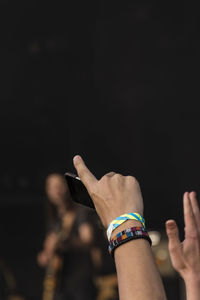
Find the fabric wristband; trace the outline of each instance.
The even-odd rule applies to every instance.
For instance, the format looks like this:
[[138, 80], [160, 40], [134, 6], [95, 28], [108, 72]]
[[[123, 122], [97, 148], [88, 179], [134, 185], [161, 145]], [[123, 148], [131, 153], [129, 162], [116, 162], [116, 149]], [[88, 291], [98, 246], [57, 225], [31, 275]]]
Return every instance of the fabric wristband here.
[[127, 213], [118, 217], [110, 223], [107, 229], [107, 236], [109, 243], [110, 241], [111, 235], [114, 229], [115, 229], [126, 221], [129, 220], [136, 220], [141, 222], [143, 227], [145, 227], [145, 221], [143, 217], [140, 214], [136, 213]]
[[125, 243], [131, 240], [142, 238], [145, 239], [152, 245], [152, 242], [150, 238], [146, 229], [147, 228], [141, 227], [131, 227], [119, 233], [110, 241], [108, 249], [109, 253], [113, 256], [114, 256], [114, 252], [116, 248]]

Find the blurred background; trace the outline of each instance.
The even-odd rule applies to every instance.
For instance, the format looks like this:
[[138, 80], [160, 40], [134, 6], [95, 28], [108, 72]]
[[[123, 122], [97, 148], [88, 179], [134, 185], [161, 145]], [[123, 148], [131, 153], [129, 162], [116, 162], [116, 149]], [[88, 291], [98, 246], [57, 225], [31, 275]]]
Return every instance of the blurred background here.
[[[199, 130], [200, 126], [199, 85], [199, 55], [200, 41], [198, 32], [199, 14], [196, 2], [180, 2], [127, 1], [66, 1], [50, 2], [34, 0], [24, 1], [0, 0], [0, 50], [1, 80], [0, 97], [1, 101], [0, 118], [1, 137], [0, 176], [0, 257], [10, 268], [16, 281], [18, 293], [28, 299], [41, 300], [44, 270], [40, 269], [36, 260], [37, 253], [41, 250], [45, 234], [45, 198], [44, 185], [46, 176], [52, 172], [74, 171], [71, 158], [76, 154], [81, 154], [94, 174], [99, 178], [106, 172], [113, 170], [120, 173], [135, 175], [141, 184], [145, 205], [145, 218], [150, 229], [163, 233], [165, 220], [173, 217], [183, 229], [182, 206], [182, 195], [184, 191], [200, 191], [200, 151]], [[181, 284], [175, 273], [163, 274], [169, 300], [183, 299]]]

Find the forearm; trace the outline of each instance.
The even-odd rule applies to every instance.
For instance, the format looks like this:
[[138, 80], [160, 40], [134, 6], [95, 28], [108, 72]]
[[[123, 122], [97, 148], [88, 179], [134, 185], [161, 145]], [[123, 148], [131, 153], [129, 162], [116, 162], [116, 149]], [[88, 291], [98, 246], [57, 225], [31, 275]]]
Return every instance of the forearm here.
[[[136, 239], [128, 242], [122, 245], [115, 250], [115, 260], [117, 272], [119, 289], [120, 300], [129, 300], [138, 299], [147, 300], [151, 299], [158, 300], [166, 300], [166, 297], [162, 282], [155, 263], [151, 248], [147, 240], [141, 239]], [[134, 224], [136, 225], [131, 226], [138, 226], [138, 224]]]

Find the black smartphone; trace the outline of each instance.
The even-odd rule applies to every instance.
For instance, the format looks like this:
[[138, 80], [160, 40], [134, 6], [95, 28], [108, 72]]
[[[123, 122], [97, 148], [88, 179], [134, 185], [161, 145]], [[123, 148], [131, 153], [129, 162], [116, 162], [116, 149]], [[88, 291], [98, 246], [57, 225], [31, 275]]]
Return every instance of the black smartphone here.
[[95, 208], [92, 200], [87, 191], [87, 190], [83, 184], [78, 176], [70, 172], [66, 172], [64, 175], [66, 180], [71, 194], [72, 200], [76, 202], [77, 203], [81, 204], [94, 209]]

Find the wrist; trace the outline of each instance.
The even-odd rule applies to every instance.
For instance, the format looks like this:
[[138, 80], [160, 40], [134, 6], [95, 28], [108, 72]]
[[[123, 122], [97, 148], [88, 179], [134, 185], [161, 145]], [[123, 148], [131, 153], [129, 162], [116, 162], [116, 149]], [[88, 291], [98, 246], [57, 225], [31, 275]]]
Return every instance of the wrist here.
[[200, 298], [200, 277], [198, 273], [194, 274], [192, 271], [192, 273], [185, 275], [187, 276], [182, 276], [184, 280], [186, 288], [186, 291], [187, 299], [199, 300]]
[[186, 287], [192, 286], [195, 285], [199, 285], [200, 287], [200, 273], [192, 272], [191, 272], [187, 274], [181, 274], [182, 278], [183, 277]]

